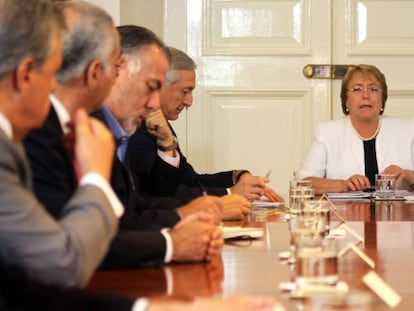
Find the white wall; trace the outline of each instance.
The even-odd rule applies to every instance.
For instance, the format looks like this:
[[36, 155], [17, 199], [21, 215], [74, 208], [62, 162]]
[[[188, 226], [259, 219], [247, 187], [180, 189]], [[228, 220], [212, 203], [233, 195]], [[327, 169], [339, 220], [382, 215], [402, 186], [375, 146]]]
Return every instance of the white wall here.
[[112, 17], [116, 25], [133, 24], [143, 26], [151, 30], [161, 38], [163, 38], [163, 0], [87, 0], [87, 1], [99, 6], [106, 10]]
[[112, 17], [116, 25], [120, 25], [120, 0], [86, 0], [89, 2], [99, 6], [106, 10]]
[[161, 38], [163, 38], [163, 0], [120, 0], [121, 5], [120, 14], [120, 18], [121, 24], [133, 24], [143, 26], [151, 30]]

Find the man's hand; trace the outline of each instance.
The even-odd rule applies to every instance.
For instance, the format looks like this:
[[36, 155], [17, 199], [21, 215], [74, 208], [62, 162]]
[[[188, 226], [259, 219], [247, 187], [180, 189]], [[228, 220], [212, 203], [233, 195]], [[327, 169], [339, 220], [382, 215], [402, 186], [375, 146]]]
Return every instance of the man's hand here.
[[275, 202], [283, 202], [284, 200], [281, 196], [277, 194], [274, 190], [269, 187], [265, 187], [264, 192], [264, 196], [265, 196], [270, 200], [268, 201]]
[[75, 147], [75, 154], [82, 176], [87, 173], [92, 172], [98, 173], [107, 180], [109, 181], [110, 177], [115, 147], [113, 137], [110, 131], [98, 120], [88, 116], [85, 110], [81, 109], [76, 112], [75, 123], [75, 132], [76, 136]]
[[251, 209], [251, 202], [245, 198], [237, 194], [229, 194], [231, 195], [226, 195], [221, 198], [223, 202], [223, 215], [222, 220], [239, 220], [243, 218], [250, 213]]
[[230, 188], [231, 193], [238, 194], [252, 201], [255, 200], [259, 200], [264, 193], [265, 188], [267, 183], [269, 182], [269, 178], [260, 176], [254, 176], [249, 173], [246, 173], [241, 176], [239, 180], [235, 185]]
[[156, 111], [149, 113], [145, 120], [148, 132], [157, 138], [157, 143], [165, 147], [172, 145], [174, 142], [174, 136], [160, 108]]
[[193, 200], [189, 203], [181, 207], [176, 210], [181, 217], [184, 218], [192, 214], [199, 212], [206, 212], [212, 215], [214, 223], [219, 224], [222, 218], [223, 212], [223, 204], [222, 200], [218, 197], [210, 196], [202, 196]]
[[191, 215], [187, 217], [177, 224], [170, 232], [173, 244], [173, 261], [193, 261], [208, 260], [220, 253], [223, 242], [221, 231], [214, 223], [212, 215], [204, 212]]

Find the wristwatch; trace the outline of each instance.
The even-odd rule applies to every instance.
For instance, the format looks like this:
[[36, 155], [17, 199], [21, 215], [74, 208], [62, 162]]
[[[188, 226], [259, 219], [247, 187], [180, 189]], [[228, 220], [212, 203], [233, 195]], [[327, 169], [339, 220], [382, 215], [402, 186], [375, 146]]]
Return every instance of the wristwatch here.
[[178, 143], [177, 138], [174, 136], [172, 144], [168, 145], [170, 146], [165, 146], [161, 145], [157, 140], [157, 145], [158, 149], [164, 152], [173, 150], [177, 149]]

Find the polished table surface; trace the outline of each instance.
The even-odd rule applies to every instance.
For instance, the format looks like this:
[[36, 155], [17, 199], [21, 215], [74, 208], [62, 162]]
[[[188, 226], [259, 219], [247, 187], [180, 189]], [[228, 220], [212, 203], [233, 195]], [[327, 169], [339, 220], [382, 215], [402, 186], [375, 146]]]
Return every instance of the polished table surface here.
[[[249, 218], [243, 221], [225, 222], [226, 226], [251, 226], [264, 228], [263, 239], [251, 241], [252, 240], [227, 241], [220, 257], [208, 263], [170, 264], [160, 268], [107, 271], [98, 271], [87, 287], [100, 292], [124, 295], [135, 297], [139, 296], [190, 299], [209, 296], [220, 297], [238, 293], [244, 293], [276, 296], [288, 310], [306, 309], [309, 301], [289, 298], [289, 294], [279, 290], [279, 283], [291, 281], [291, 266], [279, 260], [279, 252], [289, 250], [289, 232], [284, 217], [285, 211], [278, 209], [255, 210]], [[402, 301], [393, 310], [414, 310], [414, 203], [395, 201], [376, 202], [367, 200], [351, 201], [333, 201], [339, 215], [333, 215], [331, 227], [339, 226], [342, 218], [346, 221], [346, 225], [363, 237], [365, 242], [358, 246], [375, 262], [375, 271], [402, 297]], [[351, 290], [370, 291], [362, 281], [362, 277], [372, 269], [368, 265], [352, 252], [348, 252], [339, 259], [339, 279], [346, 282]], [[392, 310], [375, 295], [373, 304], [374, 310]], [[356, 241], [352, 235], [348, 234], [339, 242], [344, 245], [350, 241]]]

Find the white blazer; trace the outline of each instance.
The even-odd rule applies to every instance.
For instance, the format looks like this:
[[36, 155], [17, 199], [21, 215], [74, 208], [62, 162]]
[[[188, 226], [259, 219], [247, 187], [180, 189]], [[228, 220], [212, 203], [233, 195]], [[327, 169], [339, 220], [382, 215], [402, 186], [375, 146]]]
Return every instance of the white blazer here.
[[[364, 154], [363, 142], [359, 137], [352, 125], [349, 116], [341, 119], [323, 122], [318, 124], [314, 141], [299, 169], [295, 174], [295, 179], [302, 179], [309, 176], [331, 179], [346, 179], [355, 174], [365, 175]], [[409, 118], [405, 119], [382, 117], [382, 123], [379, 133], [376, 138], [376, 152], [378, 169], [380, 173], [388, 166], [393, 164], [405, 169], [414, 169], [414, 119]]]

